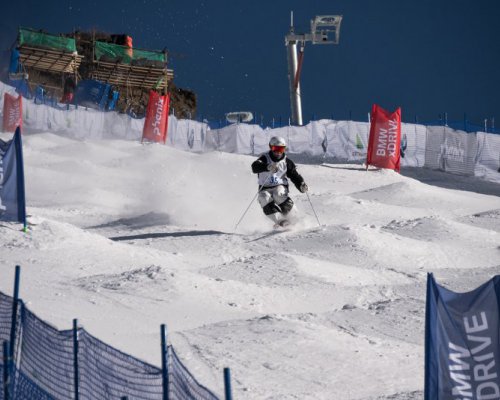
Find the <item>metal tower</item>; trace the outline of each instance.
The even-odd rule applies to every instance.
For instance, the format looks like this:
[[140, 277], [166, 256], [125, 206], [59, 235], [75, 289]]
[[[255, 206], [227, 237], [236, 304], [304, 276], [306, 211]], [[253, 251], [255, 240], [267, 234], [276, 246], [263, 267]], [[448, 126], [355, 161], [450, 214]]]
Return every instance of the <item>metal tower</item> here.
[[[287, 48], [288, 70], [292, 123], [296, 125], [303, 125], [301, 100], [300, 91], [300, 76], [304, 53], [305, 43], [308, 41], [314, 44], [339, 44], [339, 39], [342, 16], [334, 15], [329, 15], [317, 16], [311, 20], [311, 32], [304, 34], [297, 34], [294, 32], [293, 19], [293, 11], [291, 11], [291, 18], [290, 31], [285, 37], [285, 44]], [[298, 55], [297, 50], [298, 44], [300, 46]]]

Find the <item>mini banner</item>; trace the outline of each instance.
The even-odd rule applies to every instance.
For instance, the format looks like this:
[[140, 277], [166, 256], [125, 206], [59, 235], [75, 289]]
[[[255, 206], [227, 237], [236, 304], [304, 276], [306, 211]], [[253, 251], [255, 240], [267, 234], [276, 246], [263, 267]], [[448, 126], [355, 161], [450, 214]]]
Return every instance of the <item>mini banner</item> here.
[[0, 220], [22, 222], [26, 227], [25, 192], [21, 132], [19, 127], [18, 127], [12, 140], [5, 142], [0, 139]]
[[2, 130], [5, 132], [15, 132], [17, 127], [22, 127], [22, 96], [13, 96], [5, 92], [4, 96], [3, 119], [3, 125]]
[[162, 143], [166, 143], [168, 123], [169, 101], [169, 96], [167, 95], [162, 96], [154, 91], [150, 91], [150, 92], [144, 125], [142, 138], [150, 141]]
[[400, 168], [400, 152], [401, 130], [401, 110], [399, 107], [395, 112], [391, 113], [374, 104], [371, 113], [371, 121], [368, 145], [366, 163], [367, 167], [371, 165], [382, 168], [392, 169], [399, 172]]
[[455, 293], [440, 286], [436, 283], [433, 275], [429, 273], [427, 284], [425, 355], [425, 400], [479, 400], [500, 399], [499, 307], [500, 297], [500, 274], [476, 289], [466, 293]]

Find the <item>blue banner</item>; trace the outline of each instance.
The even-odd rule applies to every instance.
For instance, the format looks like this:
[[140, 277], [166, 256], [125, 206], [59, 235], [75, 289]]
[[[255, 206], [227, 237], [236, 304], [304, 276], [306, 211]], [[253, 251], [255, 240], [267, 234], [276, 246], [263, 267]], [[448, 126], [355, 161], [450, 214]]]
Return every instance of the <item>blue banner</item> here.
[[500, 276], [496, 276], [476, 289], [466, 293], [455, 293], [437, 284], [432, 274], [429, 274], [427, 284], [425, 366], [425, 400], [500, 400], [500, 359], [499, 324]]
[[95, 109], [104, 110], [108, 102], [108, 98], [111, 87], [111, 85], [99, 81], [93, 80], [81, 80], [78, 84], [75, 90], [74, 99], [75, 103], [82, 106]]
[[7, 142], [0, 140], [0, 220], [22, 222], [26, 227], [25, 193], [24, 186], [24, 173], [22, 151], [22, 142], [20, 129], [18, 126], [12, 140]]

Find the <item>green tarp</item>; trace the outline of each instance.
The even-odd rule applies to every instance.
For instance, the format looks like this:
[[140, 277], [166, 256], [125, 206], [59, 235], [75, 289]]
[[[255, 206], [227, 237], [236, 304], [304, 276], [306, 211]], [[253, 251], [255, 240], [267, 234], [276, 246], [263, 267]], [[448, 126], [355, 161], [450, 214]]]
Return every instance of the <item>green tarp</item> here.
[[26, 46], [48, 49], [61, 50], [73, 53], [76, 52], [76, 48], [75, 39], [52, 35], [21, 28], [19, 31], [19, 46], [27, 45]]
[[140, 61], [144, 62], [144, 67], [152, 65], [162, 67], [161, 64], [165, 63], [165, 54], [161, 52], [150, 51], [135, 49], [124, 46], [108, 43], [96, 41], [95, 44], [95, 56], [96, 60], [129, 64], [143, 65], [138, 63]]

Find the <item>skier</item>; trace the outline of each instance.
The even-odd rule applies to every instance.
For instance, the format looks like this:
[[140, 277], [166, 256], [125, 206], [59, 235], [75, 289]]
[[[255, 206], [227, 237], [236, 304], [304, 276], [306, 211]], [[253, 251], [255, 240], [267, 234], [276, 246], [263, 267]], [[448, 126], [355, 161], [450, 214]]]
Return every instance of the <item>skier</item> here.
[[252, 163], [252, 172], [258, 174], [258, 181], [259, 187], [258, 200], [263, 210], [264, 214], [268, 217], [275, 223], [275, 227], [288, 225], [290, 222], [289, 217], [294, 205], [292, 200], [289, 196], [289, 178], [299, 191], [303, 193], [308, 192], [308, 187], [303, 178], [297, 171], [295, 163], [285, 155], [286, 146], [286, 142], [284, 138], [275, 136], [270, 139], [269, 146], [269, 152], [263, 153], [257, 160]]

